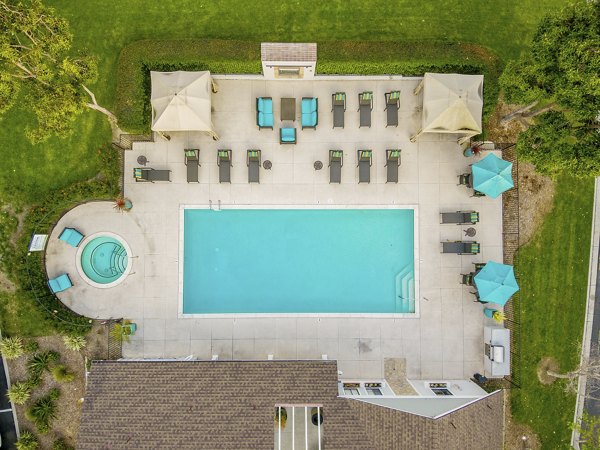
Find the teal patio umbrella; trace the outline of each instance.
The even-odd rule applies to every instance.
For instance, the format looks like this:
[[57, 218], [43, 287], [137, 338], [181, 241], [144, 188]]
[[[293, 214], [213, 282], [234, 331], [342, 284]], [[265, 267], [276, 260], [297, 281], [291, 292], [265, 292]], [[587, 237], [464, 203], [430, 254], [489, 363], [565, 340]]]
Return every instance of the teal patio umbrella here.
[[489, 261], [474, 277], [474, 281], [478, 291], [481, 301], [488, 302], [492, 302], [502, 306], [509, 300], [511, 296], [519, 290], [519, 288], [514, 273], [513, 266], [497, 263], [493, 261]]
[[512, 176], [512, 163], [499, 158], [495, 154], [491, 153], [480, 161], [472, 165], [473, 187], [476, 190], [492, 198], [496, 198], [504, 192], [514, 187]]

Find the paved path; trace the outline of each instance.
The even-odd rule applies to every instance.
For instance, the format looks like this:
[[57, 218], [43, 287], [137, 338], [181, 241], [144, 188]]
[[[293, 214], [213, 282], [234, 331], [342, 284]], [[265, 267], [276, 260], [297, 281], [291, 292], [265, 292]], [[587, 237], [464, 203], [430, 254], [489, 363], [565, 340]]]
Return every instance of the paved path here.
[[8, 388], [7, 369], [3, 358], [2, 360], [2, 370], [0, 370], [0, 430], [1, 442], [0, 449], [3, 450], [15, 449], [14, 445], [17, 440], [17, 435], [15, 421], [11, 403], [8, 400], [4, 394]]
[[[594, 208], [590, 255], [590, 260], [588, 280], [588, 295], [582, 346], [581, 360], [600, 356], [600, 267], [599, 263], [600, 253], [600, 178], [596, 178], [595, 183]], [[585, 411], [594, 416], [600, 416], [600, 401], [586, 398], [591, 395], [600, 398], [600, 385], [599, 380], [592, 380], [582, 375], [579, 380], [577, 400], [574, 421], [578, 422]], [[574, 448], [579, 449], [579, 433], [574, 429], [572, 436], [571, 444]]]

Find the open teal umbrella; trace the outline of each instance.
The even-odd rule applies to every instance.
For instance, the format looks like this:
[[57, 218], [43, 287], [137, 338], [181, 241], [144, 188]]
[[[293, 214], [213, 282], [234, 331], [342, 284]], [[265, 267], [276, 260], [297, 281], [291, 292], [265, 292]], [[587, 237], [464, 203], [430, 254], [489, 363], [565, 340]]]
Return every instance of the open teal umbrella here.
[[514, 187], [512, 176], [512, 163], [499, 158], [495, 154], [491, 153], [480, 161], [472, 165], [473, 185], [474, 189], [492, 198], [496, 198], [505, 191]]
[[512, 266], [489, 261], [474, 277], [474, 281], [478, 291], [481, 301], [488, 302], [492, 302], [502, 306], [509, 300], [511, 296], [519, 290]]

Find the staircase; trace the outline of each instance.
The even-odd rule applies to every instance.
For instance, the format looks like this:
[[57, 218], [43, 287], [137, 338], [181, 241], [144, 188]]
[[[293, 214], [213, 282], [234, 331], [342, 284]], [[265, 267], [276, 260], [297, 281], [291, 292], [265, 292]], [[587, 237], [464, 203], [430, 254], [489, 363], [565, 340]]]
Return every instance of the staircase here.
[[396, 289], [395, 310], [396, 313], [413, 313], [415, 310], [415, 291], [414, 268], [414, 264], [411, 263], [405, 267], [396, 275], [395, 280]]

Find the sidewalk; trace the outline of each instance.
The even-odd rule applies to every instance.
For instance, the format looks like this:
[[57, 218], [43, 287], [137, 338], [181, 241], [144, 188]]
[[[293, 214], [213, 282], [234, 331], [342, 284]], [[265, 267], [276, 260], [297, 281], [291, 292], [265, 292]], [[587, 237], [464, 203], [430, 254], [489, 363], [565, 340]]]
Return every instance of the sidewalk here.
[[[581, 361], [600, 354], [599, 340], [600, 336], [600, 279], [599, 275], [600, 269], [598, 264], [600, 244], [600, 177], [595, 180], [594, 206], [591, 241], [590, 262], [589, 268], [587, 304], [582, 345]], [[600, 415], [600, 401], [586, 398], [592, 388], [596, 389], [600, 386], [591, 386], [585, 376], [581, 376], [579, 380], [574, 422], [578, 422], [585, 411], [594, 416]], [[572, 435], [571, 444], [575, 449], [579, 449], [579, 434], [575, 429]]]

